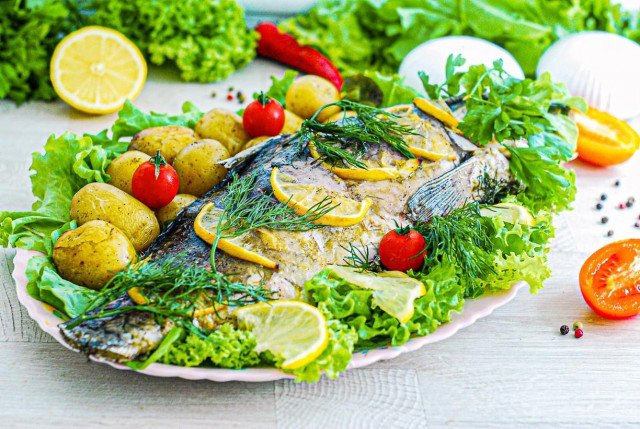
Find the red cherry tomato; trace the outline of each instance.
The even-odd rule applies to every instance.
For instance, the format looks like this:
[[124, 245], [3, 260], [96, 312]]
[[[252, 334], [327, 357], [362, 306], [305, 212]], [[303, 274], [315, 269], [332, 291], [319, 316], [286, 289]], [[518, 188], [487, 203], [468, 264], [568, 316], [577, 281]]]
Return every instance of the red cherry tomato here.
[[280, 134], [284, 126], [285, 119], [284, 110], [281, 104], [276, 100], [268, 97], [261, 93], [256, 100], [249, 104], [245, 110], [243, 116], [243, 125], [246, 131], [251, 137], [268, 136], [274, 136]]
[[581, 291], [586, 302], [595, 312], [603, 317], [611, 319], [624, 319], [640, 314], [640, 239], [628, 239], [609, 244], [597, 251], [587, 259], [582, 268], [579, 275]]
[[402, 229], [397, 229], [389, 232], [382, 238], [379, 248], [379, 252], [381, 263], [386, 269], [406, 272], [411, 269], [416, 270], [421, 267], [426, 255], [424, 237], [418, 232], [414, 230]]
[[164, 207], [172, 201], [178, 192], [179, 186], [179, 180], [177, 172], [172, 166], [167, 164], [163, 157], [158, 150], [157, 154], [148, 161], [138, 167], [134, 173], [132, 179], [132, 190], [135, 197], [144, 204], [153, 209], [158, 209]]

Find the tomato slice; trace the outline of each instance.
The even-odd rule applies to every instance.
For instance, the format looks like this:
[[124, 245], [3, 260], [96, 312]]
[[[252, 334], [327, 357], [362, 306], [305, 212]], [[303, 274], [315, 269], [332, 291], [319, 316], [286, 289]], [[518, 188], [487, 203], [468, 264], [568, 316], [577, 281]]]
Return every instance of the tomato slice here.
[[629, 159], [640, 146], [640, 136], [628, 123], [609, 114], [590, 107], [586, 114], [578, 111], [574, 112], [573, 117], [579, 129], [579, 133], [577, 149], [579, 158], [592, 164], [604, 166], [619, 164]]
[[628, 239], [609, 244], [597, 251], [587, 259], [580, 272], [580, 285], [582, 294], [586, 302], [597, 314], [610, 319], [624, 319], [640, 314], [640, 239]]

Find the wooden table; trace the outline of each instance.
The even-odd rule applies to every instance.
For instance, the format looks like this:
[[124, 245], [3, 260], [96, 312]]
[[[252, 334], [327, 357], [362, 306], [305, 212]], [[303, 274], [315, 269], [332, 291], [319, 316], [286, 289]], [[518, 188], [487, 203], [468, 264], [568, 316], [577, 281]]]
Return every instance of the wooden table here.
[[[612, 228], [617, 239], [640, 236], [640, 229], [632, 227], [640, 212], [640, 207], [623, 211], [613, 207], [633, 194], [640, 201], [640, 155], [623, 166], [600, 170], [575, 161], [571, 165], [577, 170], [579, 191], [574, 210], [557, 218], [558, 234], [549, 260], [554, 274], [537, 297], [522, 291], [512, 302], [447, 340], [406, 355], [312, 385], [281, 381], [257, 384], [198, 382], [148, 377], [90, 362], [56, 343], [33, 323], [17, 300], [14, 283], [11, 278], [13, 250], [0, 250], [0, 427], [96, 427], [104, 425], [142, 428], [164, 426], [291, 428], [314, 427], [456, 428], [527, 427], [579, 428], [592, 427], [632, 428], [640, 426], [640, 373], [636, 361], [640, 353], [640, 320], [613, 322], [597, 317], [584, 304], [577, 283], [579, 267], [590, 253], [612, 240], [605, 233]], [[67, 131], [96, 132], [110, 125], [116, 116], [92, 117], [75, 112], [62, 103], [31, 103], [17, 108], [9, 102], [0, 102], [0, 208], [6, 210], [28, 209], [32, 200], [29, 178], [30, 153], [40, 150], [49, 135]], [[259, 60], [222, 84], [183, 84], [168, 70], [154, 70], [136, 104], [144, 110], [177, 113], [183, 101], [191, 100], [203, 110], [221, 105], [236, 110], [238, 103], [225, 100], [229, 85], [250, 96], [255, 90], [268, 88], [270, 74], [282, 74], [282, 67]], [[558, 335], [559, 326], [583, 320], [585, 335], [582, 339]], [[608, 193], [605, 210], [597, 212], [594, 207], [601, 193]], [[611, 219], [608, 225], [598, 223], [603, 214]], [[623, 184], [617, 189], [612, 185], [618, 177]]]

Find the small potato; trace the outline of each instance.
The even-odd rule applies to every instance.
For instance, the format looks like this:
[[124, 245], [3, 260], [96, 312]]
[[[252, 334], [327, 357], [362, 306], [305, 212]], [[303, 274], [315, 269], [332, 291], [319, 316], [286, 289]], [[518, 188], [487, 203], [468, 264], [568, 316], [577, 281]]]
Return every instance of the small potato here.
[[119, 228], [129, 239], [138, 253], [147, 249], [160, 232], [160, 227], [153, 211], [132, 196], [111, 185], [103, 183], [90, 183], [79, 190], [72, 199], [70, 207], [70, 217], [81, 225], [93, 220], [102, 220], [110, 223]]
[[248, 142], [245, 145], [241, 150], [245, 150], [257, 145], [271, 138], [270, 136], [260, 136], [252, 139]]
[[156, 216], [161, 226], [169, 222], [175, 219], [179, 213], [181, 211], [188, 206], [198, 198], [194, 196], [187, 194], [177, 194], [171, 202], [167, 205], [161, 208], [156, 211]]
[[136, 261], [136, 253], [132, 244], [121, 230], [109, 223], [101, 220], [94, 220], [86, 223], [73, 230], [69, 230], [62, 234], [55, 244], [53, 251], [53, 259], [59, 274], [67, 281], [96, 290], [103, 288], [109, 279], [117, 272], [122, 270], [130, 263]]
[[251, 138], [244, 129], [241, 117], [235, 113], [225, 108], [216, 108], [206, 113], [197, 123], [195, 129], [198, 135], [203, 138], [216, 140], [226, 147], [231, 156], [237, 154], [240, 150]]
[[356, 112], [352, 111], [347, 111], [345, 116], [345, 112], [341, 111], [338, 112], [332, 115], [325, 121], [326, 123], [340, 121], [346, 116], [347, 118], [350, 117], [356, 116]]
[[132, 178], [134, 173], [139, 166], [149, 160], [150, 156], [148, 154], [138, 151], [127, 151], [112, 161], [106, 172], [111, 178], [108, 183], [126, 192], [131, 195], [133, 195], [132, 188]]
[[211, 139], [203, 139], [187, 147], [180, 152], [176, 158], [173, 166], [177, 172], [180, 180], [179, 193], [194, 195], [200, 197], [223, 180], [227, 173], [227, 169], [216, 163], [229, 157], [229, 151], [218, 141]]
[[303, 119], [294, 113], [286, 109], [284, 110], [285, 116], [285, 123], [283, 128], [280, 134], [292, 134], [298, 131], [302, 125]]
[[128, 148], [130, 150], [137, 150], [152, 156], [156, 154], [159, 149], [167, 162], [171, 164], [178, 153], [188, 145], [196, 141], [197, 137], [192, 129], [181, 126], [160, 126], [162, 127], [149, 128], [140, 132], [133, 137]]
[[[336, 87], [330, 82], [318, 76], [312, 75], [305, 75], [295, 80], [288, 89], [285, 100], [286, 107], [294, 113], [302, 118], [307, 119], [311, 118], [323, 105], [339, 101], [340, 99], [340, 94]], [[318, 115], [317, 120], [323, 122], [332, 115], [341, 110], [339, 106], [332, 106], [326, 108]]]

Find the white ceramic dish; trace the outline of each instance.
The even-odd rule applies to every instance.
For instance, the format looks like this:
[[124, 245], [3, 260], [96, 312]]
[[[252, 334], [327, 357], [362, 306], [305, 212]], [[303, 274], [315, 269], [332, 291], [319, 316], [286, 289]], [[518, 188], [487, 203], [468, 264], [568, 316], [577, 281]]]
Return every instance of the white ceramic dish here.
[[[524, 282], [519, 282], [509, 290], [499, 294], [491, 295], [467, 302], [462, 313], [455, 314], [452, 321], [438, 328], [436, 332], [428, 336], [415, 338], [400, 347], [387, 347], [355, 353], [349, 369], [360, 368], [382, 360], [392, 359], [404, 353], [416, 350], [426, 345], [447, 339], [463, 328], [471, 325], [479, 319], [487, 316], [497, 308], [505, 304], [514, 298], [519, 290], [528, 285]], [[155, 363], [150, 365], [147, 369], [138, 372], [148, 375], [163, 377], [176, 377], [193, 380], [203, 379], [220, 382], [232, 381], [263, 382], [294, 377], [275, 368], [251, 368], [240, 370], [234, 370], [215, 368], [190, 368]], [[61, 320], [53, 314], [51, 307], [31, 297], [26, 290], [27, 280], [25, 273], [27, 263], [30, 258], [39, 253], [18, 249], [14, 261], [14, 269], [12, 275], [16, 283], [18, 299], [26, 309], [30, 317], [37, 322], [41, 329], [49, 334], [64, 346], [70, 348], [63, 340], [57, 327]], [[102, 359], [95, 356], [89, 356], [94, 361], [107, 364], [119, 370], [131, 370], [127, 366]]]

